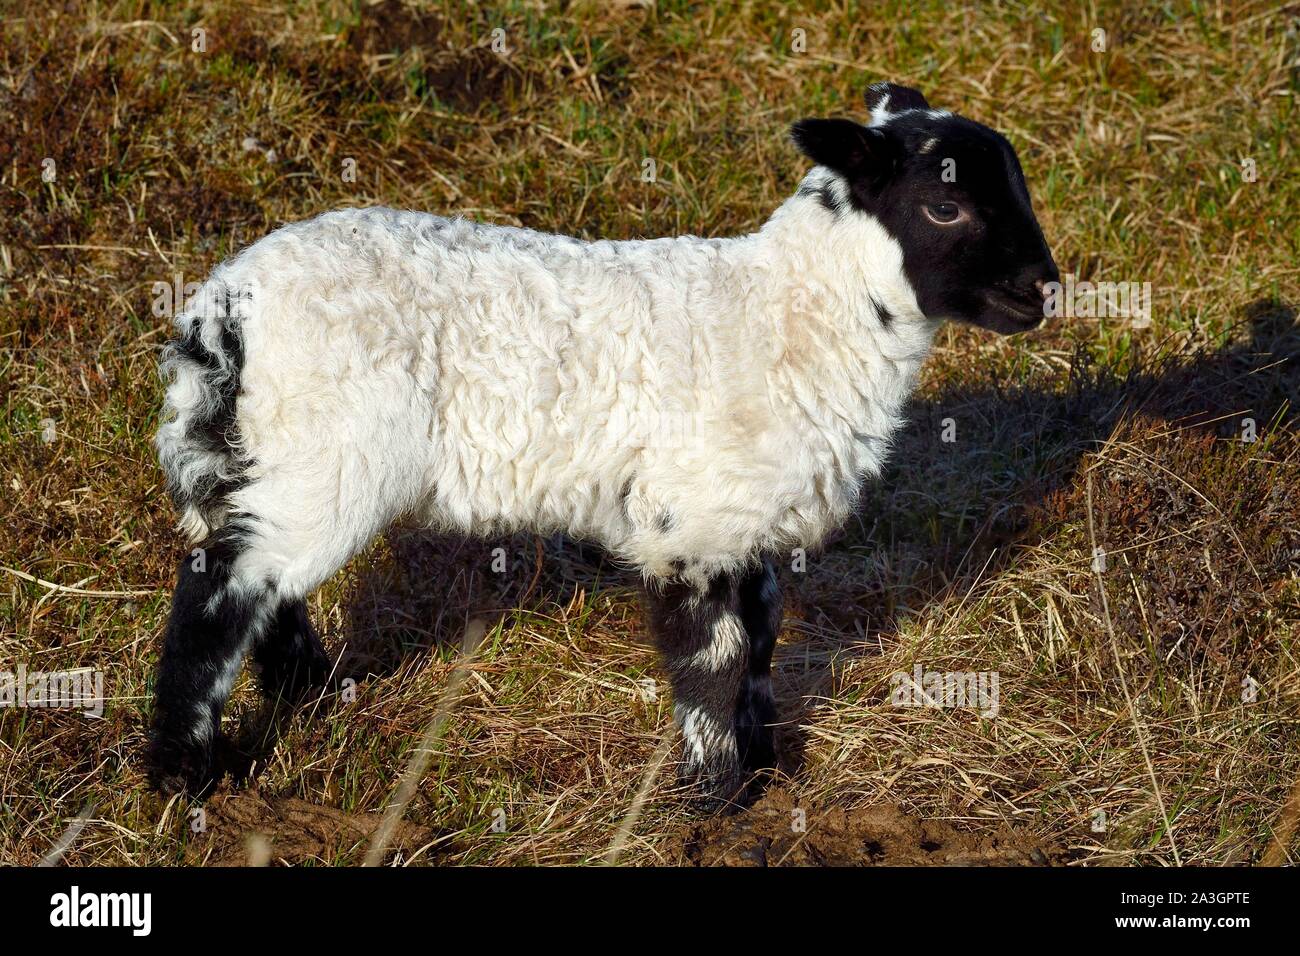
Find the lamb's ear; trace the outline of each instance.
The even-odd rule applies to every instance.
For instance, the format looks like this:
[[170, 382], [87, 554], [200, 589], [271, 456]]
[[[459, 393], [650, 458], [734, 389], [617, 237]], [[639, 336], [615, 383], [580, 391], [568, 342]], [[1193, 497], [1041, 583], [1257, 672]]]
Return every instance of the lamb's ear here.
[[869, 128], [853, 121], [841, 119], [805, 119], [797, 122], [791, 127], [791, 138], [798, 149], [812, 161], [851, 178], [865, 177], [874, 178], [892, 168], [894, 158], [884, 131]]
[[888, 115], [912, 109], [928, 110], [930, 106], [922, 93], [915, 89], [887, 82], [870, 85], [864, 93], [865, 105], [872, 115], [873, 122], [878, 122]]

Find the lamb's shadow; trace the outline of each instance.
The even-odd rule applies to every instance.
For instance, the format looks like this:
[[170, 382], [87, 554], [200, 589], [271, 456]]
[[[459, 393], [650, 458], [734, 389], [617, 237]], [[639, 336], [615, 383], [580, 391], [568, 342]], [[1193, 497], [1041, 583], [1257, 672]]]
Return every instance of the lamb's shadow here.
[[1250, 305], [1229, 339], [1243, 343], [1214, 351], [1166, 351], [1158, 361], [1135, 355], [1126, 374], [1091, 363], [1083, 350], [1076, 351], [1067, 376], [1041, 376], [1037, 385], [1004, 387], [976, 368], [932, 398], [915, 402], [884, 477], [867, 491], [855, 520], [820, 554], [808, 560], [806, 575], [786, 574], [787, 602], [815, 636], [816, 654], [803, 645], [778, 654], [778, 687], [786, 690], [779, 733], [783, 769], [794, 773], [802, 764], [805, 742], [798, 728], [814, 718], [810, 710], [837, 693], [833, 662], [846, 654], [870, 654], [891, 643], [905, 618], [941, 600], [961, 600], [974, 586], [1006, 569], [1023, 549], [1041, 544], [1034, 520], [1051, 494], [1072, 484], [1083, 455], [1102, 446], [1127, 416], [1142, 415], [1194, 432], [1241, 436], [1248, 417], [1258, 430], [1293, 427], [1300, 414], [1300, 332], [1293, 307], [1268, 299]]
[[358, 559], [340, 584], [345, 591], [335, 616], [317, 623], [334, 667], [329, 686], [303, 700], [264, 702], [241, 716], [235, 738], [221, 743], [220, 766], [237, 787], [256, 777], [290, 723], [308, 713], [311, 719], [324, 718], [347, 703], [349, 682], [356, 688], [375, 680], [419, 669], [429, 656], [443, 649], [456, 654], [471, 620], [482, 619], [490, 628], [505, 615], [569, 603], [581, 589], [591, 594], [604, 587], [634, 587], [639, 578], [614, 564], [597, 548], [556, 536], [544, 540], [529, 534], [505, 535], [496, 539], [474, 539], [437, 533], [417, 527], [398, 525], [384, 535], [380, 544]]
[[344, 641], [335, 651], [341, 674], [356, 677], [388, 676], [415, 665], [440, 647], [459, 648], [466, 629], [473, 619], [481, 619], [490, 627], [507, 614], [555, 605], [566, 606], [581, 589], [591, 593], [605, 587], [632, 587], [638, 578], [617, 566], [600, 549], [556, 535], [545, 539], [529, 534], [504, 535], [494, 539], [470, 539], [401, 526], [386, 534], [384, 545], [357, 576], [350, 601]]

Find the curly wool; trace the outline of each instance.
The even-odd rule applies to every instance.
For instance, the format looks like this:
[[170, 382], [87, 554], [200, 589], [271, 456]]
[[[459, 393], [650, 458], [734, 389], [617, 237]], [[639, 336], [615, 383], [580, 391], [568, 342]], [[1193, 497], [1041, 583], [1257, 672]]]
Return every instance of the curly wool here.
[[[877, 474], [939, 322], [924, 318], [902, 270], [902, 248], [872, 216], [836, 214], [834, 200], [846, 187], [838, 175], [818, 166], [757, 233], [736, 237], [584, 242], [574, 238], [384, 208], [337, 211], [281, 228], [218, 268], [177, 322], [179, 339], [165, 357], [167, 419], [156, 440], [187, 533], [197, 541], [236, 516], [251, 545], [238, 572], [248, 582], [271, 582], [289, 598], [309, 592], [397, 517], [407, 515], [441, 528], [479, 536], [525, 529], [592, 539], [651, 579], [674, 576], [698, 582], [751, 565], [759, 555], [815, 545], [852, 510], [862, 481]], [[230, 421], [219, 421], [224, 395]]]

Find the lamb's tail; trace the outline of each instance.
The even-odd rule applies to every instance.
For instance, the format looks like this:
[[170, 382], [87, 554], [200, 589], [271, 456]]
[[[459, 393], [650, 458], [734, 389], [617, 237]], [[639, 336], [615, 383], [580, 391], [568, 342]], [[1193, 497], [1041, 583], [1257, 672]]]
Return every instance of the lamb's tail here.
[[159, 368], [167, 384], [162, 421], [154, 441], [171, 496], [180, 512], [180, 528], [196, 543], [223, 525], [229, 512], [229, 495], [243, 484], [246, 460], [241, 450], [235, 415], [244, 361], [242, 324], [251, 296], [241, 295], [239, 289], [215, 275], [207, 281], [176, 316], [176, 336], [163, 350]]

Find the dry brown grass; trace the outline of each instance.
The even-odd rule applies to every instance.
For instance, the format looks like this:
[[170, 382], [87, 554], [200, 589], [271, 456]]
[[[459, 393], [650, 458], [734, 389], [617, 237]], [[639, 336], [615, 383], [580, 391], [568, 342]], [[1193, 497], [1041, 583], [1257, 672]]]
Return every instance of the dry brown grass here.
[[[576, 863], [602, 860], [632, 808], [670, 720], [666, 689], [650, 700], [642, 682], [656, 675], [630, 579], [572, 541], [460, 542], [396, 530], [312, 599], [313, 614], [357, 691], [289, 715], [264, 715], [248, 682], [238, 687], [227, 724], [253, 771], [211, 806], [212, 828], [193, 834], [189, 806], [147, 793], [137, 758], [179, 540], [149, 447], [160, 392], [153, 366], [168, 321], [151, 313], [153, 282], [195, 281], [224, 256], [279, 224], [337, 206], [383, 202], [597, 237], [750, 230], [793, 188], [801, 168], [783, 128], [805, 114], [854, 112], [863, 85], [883, 77], [922, 86], [935, 102], [1005, 130], [1019, 148], [1059, 265], [1082, 278], [1153, 283], [1153, 326], [1078, 318], [1013, 341], [955, 328], [943, 333], [893, 466], [842, 536], [787, 580], [790, 612], [775, 665], [793, 800], [815, 816], [887, 803], [976, 832], [1008, 823], [1053, 843], [1077, 864], [1244, 864], [1261, 859], [1300, 766], [1297, 700], [1300, 545], [1296, 181], [1297, 8], [1265, 3], [890, 3], [874, 14], [849, 5], [575, 3], [562, 10], [517, 3], [500, 12], [454, 4], [305, 5], [114, 2], [9, 10], [0, 32], [0, 488], [0, 566], [88, 592], [141, 592], [131, 598], [65, 593], [0, 570], [0, 669], [101, 668], [111, 700], [103, 720], [32, 710], [0, 710], [0, 861], [37, 862], [88, 803], [95, 809], [65, 854], [70, 863], [215, 862], [211, 841], [233, 829], [271, 832], [270, 858], [357, 863], [448, 681], [466, 625], [484, 619], [489, 629], [409, 807], [394, 859], [427, 863]], [[999, 713], [889, 707], [890, 674], [924, 668], [1001, 674]], [[664, 768], [652, 781], [619, 855], [620, 862], [676, 861], [693, 814]], [[1087, 483], [1107, 571], [1090, 570]], [[1237, 441], [1246, 415], [1259, 422], [1259, 442]], [[491, 573], [491, 548], [509, 552], [508, 573]], [[208, 52], [190, 52], [191, 28], [207, 29]], [[1108, 53], [1088, 48], [1096, 26], [1108, 30]], [[640, 182], [643, 158], [656, 159], [658, 182]], [[1259, 181], [1243, 182], [1241, 158], [1257, 161]], [[806, 31], [807, 53], [790, 53], [792, 30]], [[493, 28], [504, 28], [508, 55], [491, 51]], [[958, 441], [939, 441], [943, 419], [956, 421]], [[1241, 700], [1246, 676], [1260, 684], [1255, 702]]]

